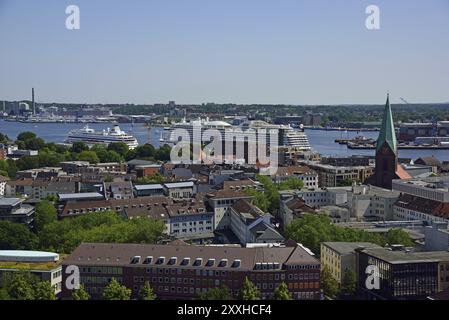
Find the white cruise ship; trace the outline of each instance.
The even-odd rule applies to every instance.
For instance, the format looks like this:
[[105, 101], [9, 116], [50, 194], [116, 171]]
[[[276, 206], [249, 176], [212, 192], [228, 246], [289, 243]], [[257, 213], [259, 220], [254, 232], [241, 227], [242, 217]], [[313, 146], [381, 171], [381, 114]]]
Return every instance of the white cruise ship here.
[[108, 145], [108, 144], [116, 142], [122, 142], [128, 145], [129, 149], [133, 149], [137, 147], [138, 143], [136, 139], [132, 136], [121, 130], [118, 125], [114, 125], [112, 129], [97, 131], [86, 126], [83, 128], [70, 131], [65, 143], [84, 142], [89, 145], [100, 144]]
[[[270, 124], [266, 122], [257, 120], [244, 122], [238, 126], [234, 126], [224, 121], [210, 121], [209, 118], [204, 119], [200, 119], [187, 122], [185, 119], [181, 122], [173, 124], [169, 130], [172, 134], [175, 129], [185, 129], [193, 140], [193, 128], [198, 125], [201, 129], [201, 133], [209, 129], [213, 129], [217, 130], [221, 133], [222, 141], [225, 141], [226, 133], [233, 135], [237, 140], [239, 136], [248, 139], [245, 133], [250, 129], [256, 130], [265, 129], [267, 132], [266, 142], [268, 147], [270, 143], [269, 134], [270, 130], [275, 130], [278, 134], [278, 147], [284, 147], [293, 148], [299, 151], [311, 151], [311, 149], [307, 136], [303, 131], [297, 130], [288, 125], [280, 125]], [[172, 137], [168, 142], [175, 143], [176, 138]], [[248, 141], [251, 143], [258, 143], [258, 135], [256, 135], [256, 141]]]

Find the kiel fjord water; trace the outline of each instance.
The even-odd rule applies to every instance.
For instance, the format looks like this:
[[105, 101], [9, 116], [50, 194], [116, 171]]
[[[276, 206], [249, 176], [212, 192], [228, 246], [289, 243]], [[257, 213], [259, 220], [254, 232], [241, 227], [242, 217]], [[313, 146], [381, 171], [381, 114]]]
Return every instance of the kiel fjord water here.
[[[314, 151], [318, 152], [325, 156], [374, 155], [375, 150], [348, 149], [346, 145], [342, 145], [335, 143], [335, 139], [348, 138], [354, 138], [359, 135], [369, 138], [377, 139], [378, 133], [374, 131], [362, 132], [348, 131], [350, 132], [338, 131], [314, 130], [306, 130], [310, 144]], [[69, 131], [82, 128], [87, 124], [77, 123], [28, 123], [8, 122], [0, 119], [0, 132], [8, 135], [11, 139], [15, 139], [20, 132], [31, 131], [48, 142], [63, 143], [66, 138]], [[127, 123], [121, 123], [120, 128], [124, 131], [131, 134], [138, 140], [139, 144], [150, 143], [156, 147], [159, 147], [162, 128], [157, 127], [149, 128], [140, 123], [135, 124]], [[399, 157], [415, 159], [421, 157], [434, 155], [441, 161], [449, 161], [449, 150], [407, 150], [399, 149]], [[113, 124], [107, 123], [98, 123], [96, 124], [89, 124], [90, 128], [97, 130], [112, 128]]]

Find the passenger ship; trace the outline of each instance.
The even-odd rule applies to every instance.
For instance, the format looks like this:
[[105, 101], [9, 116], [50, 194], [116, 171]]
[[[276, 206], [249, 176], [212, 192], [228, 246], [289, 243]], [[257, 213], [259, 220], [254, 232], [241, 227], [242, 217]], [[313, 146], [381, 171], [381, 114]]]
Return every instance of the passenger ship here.
[[201, 135], [205, 130], [212, 129], [219, 131], [220, 132], [222, 141], [226, 141], [226, 136], [232, 136], [235, 140], [244, 139], [250, 143], [255, 143], [260, 145], [259, 139], [261, 136], [257, 134], [255, 136], [256, 141], [249, 141], [248, 134], [249, 130], [254, 130], [254, 132], [258, 132], [258, 130], [265, 129], [267, 133], [264, 143], [269, 147], [270, 143], [270, 139], [269, 134], [274, 130], [278, 135], [277, 147], [282, 147], [293, 148], [299, 151], [312, 151], [306, 134], [301, 130], [296, 130], [288, 125], [280, 125], [270, 124], [264, 121], [256, 120], [249, 120], [243, 123], [238, 126], [234, 126], [224, 121], [212, 121], [208, 118], [204, 119], [198, 118], [200, 119], [187, 122], [184, 118], [182, 122], [173, 124], [169, 130], [171, 136], [168, 142], [175, 143], [177, 142], [173, 134], [176, 129], [184, 129], [189, 133], [192, 144], [194, 136], [193, 131], [195, 126], [201, 128]]
[[65, 143], [84, 142], [89, 145], [100, 144], [107, 145], [111, 143], [122, 142], [128, 145], [129, 149], [133, 149], [137, 147], [138, 143], [135, 137], [121, 130], [118, 125], [114, 125], [113, 129], [109, 129], [100, 131], [96, 131], [88, 126], [86, 126], [83, 128], [70, 131]]

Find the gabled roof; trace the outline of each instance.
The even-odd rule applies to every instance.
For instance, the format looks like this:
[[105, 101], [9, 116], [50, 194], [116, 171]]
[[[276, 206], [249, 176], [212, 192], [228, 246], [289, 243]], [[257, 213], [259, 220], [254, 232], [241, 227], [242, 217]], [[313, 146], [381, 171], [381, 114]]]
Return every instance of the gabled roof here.
[[387, 99], [384, 112], [381, 129], [377, 140], [376, 151], [379, 151], [385, 143], [396, 153], [397, 151], [397, 143], [394, 125], [391, 107], [389, 101], [389, 95], [387, 95]]

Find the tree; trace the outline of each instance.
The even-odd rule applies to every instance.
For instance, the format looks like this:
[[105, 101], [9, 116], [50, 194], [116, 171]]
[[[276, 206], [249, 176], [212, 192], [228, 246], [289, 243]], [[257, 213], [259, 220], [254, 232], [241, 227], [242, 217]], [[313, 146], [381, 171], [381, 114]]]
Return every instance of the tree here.
[[202, 300], [232, 300], [232, 295], [230, 291], [227, 287], [223, 286], [222, 287], [209, 289], [207, 292], [200, 294], [199, 299]]
[[332, 241], [335, 242], [369, 242], [384, 246], [386, 242], [384, 236], [362, 230], [353, 229], [348, 227], [343, 227], [332, 224], [332, 223], [328, 216], [321, 214], [306, 214], [300, 218], [294, 219], [287, 227], [286, 232], [287, 238], [289, 238], [303, 244], [310, 249], [316, 254], [320, 254], [320, 246], [322, 242]]
[[145, 281], [144, 285], [140, 290], [138, 294], [138, 300], [154, 300], [156, 299], [156, 295], [154, 294], [153, 290], [150, 285], [148, 281]]
[[88, 145], [85, 142], [79, 141], [75, 142], [72, 145], [71, 151], [75, 153], [80, 153], [84, 151], [88, 151], [89, 149]]
[[35, 288], [38, 282], [38, 277], [27, 272], [11, 272], [4, 275], [4, 287], [6, 291], [8, 296], [13, 300], [35, 300]]
[[243, 300], [260, 300], [260, 293], [255, 285], [246, 277], [243, 285], [242, 292], [242, 296]]
[[400, 244], [406, 246], [413, 246], [413, 242], [410, 237], [410, 236], [407, 232], [402, 229], [391, 229], [387, 232], [386, 237], [386, 242], [391, 245], [398, 244]]
[[99, 162], [99, 159], [97, 155], [94, 151], [82, 151], [82, 152], [78, 154], [77, 159], [80, 161], [86, 161], [90, 163], [94, 163], [95, 164]]
[[103, 298], [106, 300], [130, 300], [131, 296], [131, 290], [119, 284], [119, 282], [114, 278], [112, 278], [111, 282], [108, 284], [104, 290], [103, 294]]
[[42, 200], [36, 205], [35, 220], [35, 227], [38, 232], [42, 230], [43, 230], [44, 226], [53, 222], [57, 221], [57, 211], [52, 202], [51, 202], [47, 200]]
[[27, 131], [20, 133], [17, 137], [17, 141], [25, 141], [36, 138], [37, 137], [35, 133]]
[[0, 301], [7, 300], [11, 300], [11, 298], [8, 293], [6, 289], [5, 288], [1, 288], [0, 291]]
[[56, 290], [52, 287], [50, 282], [46, 281], [39, 281], [34, 287], [34, 292], [35, 300], [56, 300], [55, 291]]
[[113, 151], [120, 155], [125, 156], [126, 154], [129, 150], [129, 148], [127, 144], [122, 142], [115, 142], [109, 144], [107, 149], [110, 151]]
[[338, 283], [333, 277], [330, 271], [326, 266], [322, 271], [321, 274], [321, 287], [325, 295], [330, 298], [334, 298], [338, 293]]
[[75, 300], [89, 300], [90, 298], [89, 294], [88, 294], [83, 285], [80, 285], [79, 289], [76, 289], [72, 291], [72, 299]]
[[38, 240], [36, 235], [29, 230], [29, 228], [24, 225], [18, 223], [14, 223], [9, 221], [0, 221], [0, 250], [32, 250], [36, 248]]
[[341, 290], [342, 294], [351, 296], [355, 294], [357, 285], [355, 272], [351, 269], [346, 269], [343, 276]]
[[279, 184], [278, 185], [277, 187], [279, 191], [286, 190], [292, 190], [301, 189], [305, 186], [304, 185], [303, 181], [298, 178], [294, 177], [292, 177]]
[[290, 294], [286, 283], [284, 282], [282, 282], [275, 290], [274, 295], [274, 299], [277, 300], [292, 300], [292, 298], [291, 294]]
[[260, 191], [250, 188], [251, 189], [246, 189], [245, 191], [248, 195], [252, 197], [252, 203], [260, 209], [265, 212], [268, 212], [269, 209], [271, 204], [269, 200], [269, 199], [264, 192]]

